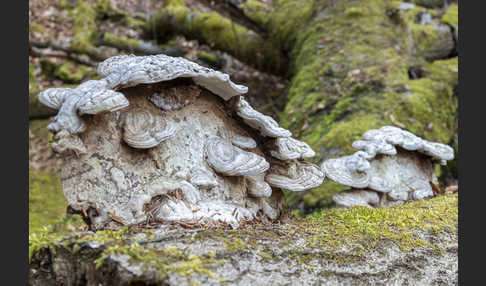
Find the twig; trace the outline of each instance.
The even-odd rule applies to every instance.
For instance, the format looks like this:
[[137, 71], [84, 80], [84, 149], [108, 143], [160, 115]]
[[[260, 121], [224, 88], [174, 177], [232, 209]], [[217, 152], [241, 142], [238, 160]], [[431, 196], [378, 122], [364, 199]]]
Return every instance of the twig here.
[[67, 58], [81, 64], [93, 67], [97, 66], [97, 63], [90, 60], [82, 57], [78, 55], [71, 53], [67, 53], [62, 50], [58, 50], [64, 53], [55, 53], [51, 52], [38, 48], [34, 46], [31, 46], [29, 50], [30, 50], [30, 54], [35, 57], [50, 57], [63, 58]]

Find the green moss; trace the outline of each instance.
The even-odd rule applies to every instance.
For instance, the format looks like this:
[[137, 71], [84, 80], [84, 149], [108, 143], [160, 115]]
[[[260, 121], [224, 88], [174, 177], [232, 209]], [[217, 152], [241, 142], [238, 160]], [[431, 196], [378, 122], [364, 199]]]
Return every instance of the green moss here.
[[42, 34], [46, 33], [45, 32], [45, 29], [41, 26], [36, 23], [30, 22], [29, 23], [29, 32], [37, 33]]
[[344, 248], [356, 249], [357, 254], [381, 247], [381, 243], [392, 243], [396, 245], [404, 252], [419, 247], [430, 247], [437, 250], [437, 246], [423, 240], [417, 234], [418, 230], [424, 231], [441, 232], [448, 231], [453, 233], [457, 232], [458, 214], [458, 198], [456, 194], [406, 203], [400, 206], [388, 208], [377, 208], [357, 207], [346, 209], [335, 209], [316, 213], [302, 221], [303, 227], [306, 231], [315, 233], [309, 241], [309, 246], [329, 248], [337, 250]]
[[277, 45], [281, 47], [285, 50], [291, 49], [296, 39], [299, 34], [299, 30], [308, 22], [313, 15], [315, 0], [276, 0], [273, 4], [274, 8], [269, 16], [269, 21], [266, 28], [270, 31], [269, 35]]
[[265, 252], [261, 251], [260, 251], [256, 253], [260, 256], [267, 262], [273, 261], [273, 256]]
[[54, 74], [56, 76], [63, 81], [67, 83], [79, 83], [84, 79], [94, 75], [95, 72], [91, 70], [86, 66], [72, 63], [74, 62], [66, 61], [61, 64]]
[[96, 42], [98, 35], [97, 31], [96, 16], [96, 10], [84, 1], [78, 1], [75, 8], [75, 16], [73, 30], [74, 35], [73, 40], [71, 44], [71, 48], [76, 52], [90, 54], [94, 49], [94, 43]]
[[210, 53], [208, 52], [200, 51], [198, 52], [197, 53], [197, 58], [202, 61], [212, 66], [220, 66], [221, 64], [218, 58], [215, 54]]
[[216, 260], [213, 252], [199, 256], [188, 254], [183, 250], [176, 247], [170, 247], [163, 249], [156, 249], [146, 245], [142, 246], [136, 243], [132, 244], [117, 244], [110, 246], [101, 253], [100, 257], [94, 262], [97, 268], [101, 267], [106, 258], [110, 255], [117, 254], [121, 254], [128, 255], [131, 259], [133, 263], [140, 263], [145, 270], [156, 268], [158, 276], [157, 278], [161, 280], [167, 277], [168, 272], [175, 272], [184, 277], [188, 277], [188, 281], [192, 283], [191, 275], [195, 273], [207, 275], [209, 278], [220, 281], [222, 280], [213, 275], [209, 268], [226, 261], [222, 260]]
[[358, 17], [363, 15], [366, 14], [366, 8], [360, 7], [350, 7], [344, 11], [344, 14], [349, 17]]
[[412, 49], [416, 57], [421, 57], [431, 52], [435, 47], [439, 39], [443, 36], [433, 25], [427, 24], [420, 24], [417, 20], [421, 14], [425, 13], [434, 14], [432, 10], [421, 8], [415, 8], [402, 13], [403, 23], [409, 30], [408, 32], [411, 33], [411, 40], [408, 44], [414, 47], [408, 47]]
[[269, 17], [269, 13], [271, 13], [271, 11], [269, 7], [263, 3], [259, 1], [255, 0], [249, 0], [242, 2], [239, 7], [242, 9], [247, 16], [258, 24], [262, 27], [266, 27], [271, 17]]
[[127, 26], [127, 27], [134, 28], [142, 28], [142, 29], [146, 27], [146, 21], [144, 21], [134, 18], [130, 16], [126, 16], [125, 18], [125, 22]]
[[110, 33], [104, 33], [103, 40], [105, 42], [109, 45], [112, 46], [119, 48], [128, 50], [132, 50], [137, 49], [138, 46], [139, 48], [140, 41], [133, 39], [125, 37], [119, 36], [114, 35]]
[[87, 78], [95, 75], [95, 71], [91, 69], [84, 65], [76, 64], [71, 61], [67, 60], [59, 64], [53, 60], [45, 59], [41, 59], [41, 65], [42, 71], [46, 77], [57, 78], [68, 84], [73, 84], [78, 83]]
[[99, 15], [100, 14], [107, 14], [111, 12], [113, 12], [113, 8], [111, 4], [111, 0], [98, 0], [96, 4], [96, 9]]
[[95, 235], [91, 234], [85, 234], [67, 239], [61, 235], [54, 233], [47, 228], [29, 235], [29, 260], [43, 249], [47, 249], [55, 254], [56, 248], [63, 247], [71, 251], [76, 252], [80, 245], [89, 241], [98, 243], [105, 246], [103, 250], [95, 261], [95, 266], [98, 268], [102, 266], [106, 258], [111, 255], [118, 254], [128, 255], [132, 263], [141, 265], [144, 270], [154, 269], [157, 270], [157, 279], [161, 280], [165, 278], [169, 272], [174, 272], [186, 278], [192, 283], [191, 275], [195, 273], [206, 275], [210, 278], [221, 282], [221, 279], [213, 275], [210, 269], [227, 261], [222, 259], [216, 259], [214, 251], [198, 256], [189, 254], [186, 249], [181, 249], [177, 247], [169, 247], [162, 249], [153, 247], [149, 245], [142, 245], [126, 239], [135, 233], [142, 232], [146, 234], [148, 239], [154, 238], [154, 233], [149, 230], [142, 230], [131, 227], [125, 227], [116, 231], [98, 231]]
[[426, 54], [435, 44], [439, 38], [438, 32], [437, 32], [436, 28], [431, 25], [411, 24], [412, 30], [412, 37], [417, 56], [422, 56]]
[[239, 238], [235, 236], [231, 236], [230, 238], [219, 237], [219, 239], [223, 241], [226, 245], [227, 247], [227, 251], [239, 250], [247, 248], [247, 244], [246, 244]]
[[185, 5], [185, 0], [163, 0], [163, 1], [166, 7], [167, 6], [172, 6], [170, 5], [177, 6], [181, 6]]
[[458, 38], [458, 32], [459, 34], [458, 25], [458, 5], [451, 5], [444, 14], [441, 19], [441, 23], [442, 22], [449, 25], [454, 28], [454, 34], [457, 40]]
[[29, 170], [29, 233], [33, 233], [48, 225], [53, 224], [64, 217], [66, 209], [67, 203], [62, 192], [60, 176], [49, 172], [45, 172]]
[[47, 249], [51, 250], [55, 252], [56, 245], [59, 243], [62, 238], [62, 236], [57, 235], [55, 236], [51, 234], [50, 235], [50, 231], [46, 226], [39, 231], [32, 233], [29, 230], [29, 252], [28, 261], [30, 262], [32, 258], [42, 250]]
[[59, 63], [58, 65], [57, 62], [54, 61], [49, 59], [41, 59], [40, 64], [42, 72], [46, 77], [52, 77], [56, 71], [59, 67]]

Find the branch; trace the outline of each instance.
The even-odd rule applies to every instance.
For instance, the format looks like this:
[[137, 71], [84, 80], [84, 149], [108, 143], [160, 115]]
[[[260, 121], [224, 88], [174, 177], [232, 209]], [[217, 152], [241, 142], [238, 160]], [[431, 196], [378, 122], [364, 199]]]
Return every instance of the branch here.
[[51, 40], [52, 41], [44, 42], [29, 41], [29, 51], [35, 56], [45, 56], [64, 57], [60, 54], [50, 53], [46, 51], [42, 51], [41, 49], [45, 49], [50, 48], [50, 49], [64, 52], [68, 55], [64, 56], [83, 64], [90, 66], [96, 66], [98, 61], [104, 60], [107, 56], [101, 54], [96, 52], [90, 52], [87, 56], [91, 58], [91, 60], [81, 57], [79, 53], [70, 48], [70, 47]]
[[262, 37], [263, 39], [267, 39], [267, 34], [266, 30], [261, 27], [257, 22], [247, 16], [244, 11], [239, 6], [245, 2], [245, 0], [197, 0], [201, 3], [222, 15], [223, 16], [230, 19], [234, 22], [248, 29], [253, 31]]
[[47, 49], [43, 48], [39, 48], [39, 46], [45, 46], [43, 45], [37, 45], [34, 43], [30, 43], [29, 46], [29, 51], [32, 56], [37, 57], [53, 57], [68, 58], [78, 63], [90, 66], [96, 67], [97, 63], [88, 59], [84, 58], [77, 54], [72, 52], [66, 51], [63, 49], [57, 49], [51, 46], [49, 46], [50, 49], [60, 51], [58, 52], [50, 52], [45, 50]]
[[103, 33], [98, 45], [103, 45], [113, 47], [118, 49], [127, 51], [131, 53], [146, 55], [160, 54], [164, 54], [170, 56], [182, 56], [187, 52], [183, 50], [178, 48], [161, 49], [158, 45], [148, 42], [132, 39], [125, 37], [117, 36], [110, 33]]
[[169, 5], [158, 12], [146, 25], [147, 32], [153, 33], [162, 41], [167, 39], [174, 35], [180, 34], [184, 36], [188, 39], [194, 39], [215, 49], [231, 54], [236, 58], [260, 70], [271, 73], [281, 75], [285, 74], [287, 70], [288, 59], [283, 53], [278, 46], [270, 40], [266, 40], [256, 33], [239, 24], [235, 24], [230, 20], [222, 16], [215, 12], [208, 13], [191, 11], [187, 7], [180, 5]]

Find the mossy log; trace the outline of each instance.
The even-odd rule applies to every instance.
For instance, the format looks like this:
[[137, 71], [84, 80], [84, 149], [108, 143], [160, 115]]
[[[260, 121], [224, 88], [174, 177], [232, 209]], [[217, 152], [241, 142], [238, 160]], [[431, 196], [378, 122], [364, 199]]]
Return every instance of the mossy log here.
[[[334, 1], [334, 6], [328, 1], [308, 1], [307, 5], [313, 12], [302, 25], [290, 28], [289, 36], [284, 42], [293, 41], [290, 57], [290, 71], [291, 82], [287, 93], [285, 110], [280, 114], [281, 123], [300, 139], [308, 143], [318, 154], [315, 159], [316, 163], [328, 158], [350, 154], [356, 151], [349, 146], [366, 130], [387, 125], [394, 125], [408, 130], [425, 139], [450, 145], [457, 151], [457, 95], [454, 91], [458, 83], [458, 58], [454, 54], [455, 47], [452, 43], [452, 31], [440, 25], [440, 13], [435, 10], [418, 7], [403, 11], [397, 9], [398, 2], [379, 0], [370, 0], [365, 3], [353, 1]], [[332, 193], [342, 190], [342, 186], [328, 181], [317, 188], [304, 193], [296, 194], [289, 201], [307, 210], [329, 204]], [[274, 14], [287, 13], [295, 1], [280, 1], [275, 3]], [[457, 178], [457, 173], [449, 167], [443, 169], [443, 174], [453, 172], [452, 176]], [[418, 19], [428, 13], [430, 22], [421, 23]]]
[[338, 285], [457, 285], [458, 273], [457, 248], [457, 194], [440, 196], [429, 200], [416, 201], [392, 208], [374, 209], [364, 207], [331, 210], [302, 219], [290, 219], [283, 224], [273, 225], [249, 225], [237, 230], [205, 229], [198, 228], [190, 229], [167, 225], [151, 230], [128, 227], [118, 231], [85, 232], [63, 236], [40, 232], [29, 235], [29, 285], [36, 285], [115, 285]]
[[162, 41], [167, 40], [170, 36], [181, 34], [190, 39], [195, 39], [200, 42], [208, 45], [215, 49], [229, 53], [246, 63], [258, 69], [277, 74], [281, 74], [286, 71], [287, 63], [287, 58], [277, 44], [270, 38], [266, 39], [256, 32], [248, 29], [241, 25], [237, 24], [215, 12], [196, 12], [191, 10], [184, 5], [175, 1], [168, 1], [169, 5], [160, 10], [155, 16], [150, 19], [145, 28], [150, 34], [155, 34]]

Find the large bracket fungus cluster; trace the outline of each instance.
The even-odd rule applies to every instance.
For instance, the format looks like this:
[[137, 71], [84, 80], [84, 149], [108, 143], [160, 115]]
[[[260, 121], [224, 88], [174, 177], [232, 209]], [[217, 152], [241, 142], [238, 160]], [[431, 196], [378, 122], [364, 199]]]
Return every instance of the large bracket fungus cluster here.
[[188, 221], [200, 223], [223, 222], [237, 227], [242, 220], [265, 219], [277, 219], [281, 214], [283, 205], [281, 188], [300, 191], [321, 185], [324, 175], [318, 166], [304, 161], [303, 158], [315, 156], [314, 151], [305, 143], [291, 138], [291, 132], [279, 126], [277, 122], [253, 109], [241, 95], [247, 92], [247, 87], [233, 83], [226, 74], [206, 68], [182, 58], [176, 58], [163, 55], [143, 56], [124, 55], [110, 58], [99, 64], [98, 72], [103, 78], [85, 82], [74, 88], [51, 88], [38, 94], [40, 102], [59, 111], [48, 128], [54, 133], [53, 148], [63, 155], [64, 161], [61, 171], [63, 190], [71, 211], [81, 213], [92, 229], [115, 228], [125, 225], [155, 222]]
[[454, 151], [450, 146], [425, 140], [405, 130], [391, 126], [384, 126], [379, 129], [369, 130], [363, 134], [363, 140], [354, 141], [352, 147], [361, 150], [351, 155], [333, 159], [329, 159], [323, 162], [321, 168], [329, 179], [354, 188], [333, 195], [333, 200], [339, 205], [348, 207], [357, 205], [378, 207], [433, 196], [433, 186], [438, 184], [434, 171], [434, 163], [439, 162], [444, 165], [446, 161], [454, 159]]

